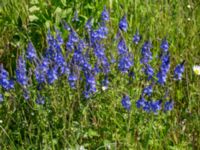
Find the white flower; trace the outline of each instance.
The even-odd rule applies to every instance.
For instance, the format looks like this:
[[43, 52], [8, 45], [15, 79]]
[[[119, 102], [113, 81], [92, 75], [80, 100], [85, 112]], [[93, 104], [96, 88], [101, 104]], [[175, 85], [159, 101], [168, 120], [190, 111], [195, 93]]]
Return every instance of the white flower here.
[[192, 6], [188, 4], [187, 7], [188, 8], [190, 9], [191, 7]]
[[102, 86], [102, 90], [104, 91], [108, 89], [108, 87], [106, 86]]
[[84, 146], [80, 146], [80, 149], [78, 150], [88, 150], [84, 148]]
[[200, 66], [193, 66], [193, 70], [196, 75], [200, 75]]

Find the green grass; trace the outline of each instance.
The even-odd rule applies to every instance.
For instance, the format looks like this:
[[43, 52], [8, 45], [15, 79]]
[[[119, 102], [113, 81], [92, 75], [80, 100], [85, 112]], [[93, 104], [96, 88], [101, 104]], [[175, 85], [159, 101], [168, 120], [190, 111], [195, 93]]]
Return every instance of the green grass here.
[[[93, 0], [79, 1], [62, 0], [58, 2], [54, 0], [49, 1], [33, 0], [28, 3], [24, 0], [3, 0], [0, 4], [0, 63], [3, 63], [6, 69], [13, 75], [17, 58], [23, 51], [26, 47], [28, 41], [31, 40], [39, 53], [44, 51], [46, 46], [46, 33], [49, 27], [53, 29], [54, 25], [62, 30], [65, 41], [67, 38], [67, 32], [63, 30], [60, 21], [64, 20], [71, 24], [81, 36], [84, 31], [84, 24], [88, 18], [93, 17], [96, 25], [104, 5], [106, 5], [110, 13], [109, 32], [109, 40], [104, 41], [108, 51], [116, 53], [117, 49], [117, 42], [110, 42], [116, 34], [118, 23], [121, 17], [126, 13], [129, 24], [129, 28], [127, 33], [123, 34], [130, 50], [134, 53], [135, 60], [134, 64], [137, 78], [131, 84], [127, 84], [127, 78], [120, 74], [112, 66], [112, 73], [109, 77], [111, 81], [108, 91], [103, 91], [99, 88], [97, 93], [90, 100], [84, 100], [80, 92], [74, 91], [70, 89], [65, 77], [51, 86], [46, 86], [43, 92], [47, 99], [45, 106], [38, 106], [34, 101], [36, 98], [36, 87], [31, 87], [31, 91], [32, 99], [28, 102], [24, 101], [19, 89], [5, 94], [5, 102], [0, 105], [0, 149], [80, 149], [81, 145], [88, 149], [117, 149], [121, 150], [126, 149], [179, 150], [196, 150], [200, 149], [200, 108], [199, 110], [200, 102], [200, 76], [195, 75], [192, 70], [193, 65], [200, 64], [200, 5], [199, 1], [185, 0], [152, 1], [148, 0], [141, 1], [137, 0], [121, 0], [97, 1]], [[158, 115], [148, 114], [136, 108], [135, 103], [139, 97], [143, 86], [146, 85], [145, 81], [140, 79], [140, 66], [139, 61], [140, 53], [140, 49], [144, 41], [150, 39], [153, 44], [153, 51], [154, 61], [152, 61], [152, 66], [157, 66], [160, 62], [155, 60], [158, 53], [161, 41], [165, 36], [170, 44], [171, 62], [171, 69], [183, 60], [186, 60], [184, 76], [182, 82], [175, 82], [169, 78], [167, 86], [175, 103], [175, 107], [171, 112], [165, 113], [159, 113]], [[129, 94], [131, 98], [132, 107], [129, 114], [121, 105], [121, 100], [123, 93]], [[136, 47], [132, 42], [132, 38], [137, 28], [142, 35], [142, 42]], [[79, 23], [71, 23], [73, 12], [77, 9], [81, 18]], [[156, 92], [157, 98], [164, 96], [163, 89], [156, 87]], [[173, 70], [169, 71], [172, 75]]]

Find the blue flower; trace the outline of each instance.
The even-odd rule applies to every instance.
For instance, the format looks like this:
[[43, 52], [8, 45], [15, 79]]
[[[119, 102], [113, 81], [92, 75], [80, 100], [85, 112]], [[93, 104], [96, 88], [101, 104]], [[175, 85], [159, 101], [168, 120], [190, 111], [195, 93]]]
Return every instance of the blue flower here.
[[166, 81], [167, 77], [167, 74], [170, 68], [170, 56], [168, 52], [167, 54], [165, 54], [161, 57], [162, 63], [160, 67], [160, 69], [158, 73], [157, 72], [158, 83], [162, 85], [164, 85]]
[[3, 64], [0, 65], [0, 70], [1, 76], [5, 77], [3, 78], [8, 78], [9, 75], [7, 71], [4, 69]]
[[83, 60], [81, 64], [82, 70], [85, 71], [91, 71], [92, 70], [92, 66], [91, 66], [86, 58], [83, 58]]
[[157, 75], [158, 81], [158, 82], [160, 85], [164, 85], [164, 84], [166, 81], [167, 76], [166, 73], [165, 73], [160, 70]]
[[162, 63], [160, 69], [163, 74], [167, 74], [168, 70], [169, 72], [170, 66], [170, 58], [169, 54], [166, 54], [161, 57]]
[[90, 87], [90, 91], [93, 93], [94, 92], [96, 92], [96, 84], [95, 77], [91, 75], [90, 75], [86, 77], [86, 81], [89, 87]]
[[2, 94], [0, 94], [0, 102], [1, 104], [4, 100], [2, 99], [4, 99]]
[[47, 42], [49, 46], [53, 45], [54, 38], [51, 33], [50, 29], [48, 29], [47, 37], [45, 38], [47, 38]]
[[145, 100], [142, 96], [136, 103], [137, 108], [141, 108], [145, 111], [149, 113], [149, 112], [153, 111], [156, 115], [158, 111], [159, 110], [161, 109], [161, 105], [162, 101], [161, 100], [153, 101], [149, 101]]
[[63, 63], [63, 67], [62, 65], [58, 70], [58, 76], [60, 76], [64, 74], [69, 75], [70, 71], [70, 70], [67, 63], [65, 63], [64, 65]]
[[142, 64], [147, 64], [151, 59], [152, 61], [152, 54], [150, 50], [152, 47], [151, 43], [149, 42], [145, 42], [142, 47], [141, 53], [142, 57], [140, 60], [141, 65]]
[[29, 42], [27, 50], [26, 58], [31, 61], [36, 60], [37, 56], [35, 49], [33, 46], [32, 42]]
[[56, 80], [58, 79], [57, 74], [57, 68], [55, 67], [51, 69], [50, 67], [49, 70], [47, 72], [47, 80], [49, 84], [51, 84]]
[[121, 30], [126, 32], [128, 27], [127, 18], [126, 20], [126, 15], [124, 15], [120, 21], [119, 23], [119, 27]]
[[134, 79], [135, 78], [135, 74], [133, 70], [129, 70], [128, 75], [130, 78]]
[[26, 63], [24, 59], [20, 56], [18, 59], [17, 67], [16, 72], [16, 78], [17, 82], [23, 86], [26, 86], [28, 83], [28, 79], [26, 73], [27, 75], [26, 68]]
[[65, 59], [62, 53], [60, 51], [59, 54], [58, 52], [54, 58], [54, 62], [58, 65], [61, 66], [65, 63]]
[[90, 87], [90, 91], [95, 92], [96, 92], [96, 85], [95, 76], [90, 73], [85, 73], [86, 81], [87, 85]]
[[157, 111], [161, 109], [161, 105], [162, 101], [160, 100], [156, 100], [158, 101], [151, 101], [150, 103], [152, 112], [153, 111], [156, 115], [157, 113]]
[[137, 45], [141, 39], [141, 36], [140, 36], [138, 31], [137, 31], [133, 38], [133, 42]]
[[50, 60], [48, 58], [44, 57], [41, 62], [40, 67], [40, 68], [43, 72], [47, 72], [48, 68], [49, 68]]
[[128, 50], [126, 46], [126, 44], [123, 38], [119, 41], [118, 46], [118, 51], [119, 55], [126, 54]]
[[128, 71], [133, 65], [133, 59], [129, 56], [131, 55], [122, 55], [120, 58], [118, 65], [118, 69], [123, 73], [128, 73]]
[[0, 66], [0, 84], [5, 90], [9, 90], [13, 88], [14, 88], [14, 81], [13, 80], [9, 80], [9, 78], [8, 80], [9, 76], [8, 72], [4, 69], [2, 63]]
[[64, 74], [68, 74], [69, 72], [68, 64], [67, 64], [63, 55], [60, 51], [59, 53], [57, 53], [54, 59], [54, 66], [55, 64], [54, 69], [57, 68], [57, 75], [60, 76]]
[[104, 73], [108, 73], [110, 70], [110, 65], [104, 51], [105, 50], [103, 46], [104, 45], [102, 45], [98, 43], [97, 42], [94, 46], [93, 44], [94, 52], [94, 53], [97, 58], [98, 64], [98, 66], [102, 66], [103, 71]]
[[99, 69], [99, 64], [97, 63], [95, 63], [95, 65], [93, 69], [93, 71], [95, 75], [101, 72], [100, 67]]
[[145, 87], [142, 92], [142, 96], [146, 95], [151, 96], [151, 95], [153, 91], [152, 85], [148, 85], [150, 86]]
[[26, 88], [23, 92], [23, 96], [25, 100], [29, 100], [30, 98], [30, 93]]
[[36, 103], [40, 105], [44, 105], [45, 104], [45, 100], [43, 96], [39, 95], [38, 96], [36, 100]]
[[126, 95], [125, 97], [124, 95], [121, 101], [122, 105], [125, 109], [129, 111], [131, 107], [131, 102], [129, 96]]
[[166, 39], [164, 39], [161, 44], [160, 48], [165, 52], [167, 52], [169, 48], [169, 45]]
[[62, 39], [61, 32], [58, 30], [56, 30], [56, 39], [59, 45], [59, 46], [63, 44], [64, 42], [63, 37]]
[[77, 50], [75, 50], [73, 55], [72, 60], [73, 64], [75, 64], [80, 65], [83, 61], [84, 58], [81, 51]]
[[92, 28], [91, 19], [92, 18], [88, 19], [88, 20], [85, 25], [85, 28], [90, 32]]
[[104, 73], [104, 74], [108, 74], [110, 71], [110, 65], [108, 60], [106, 56], [104, 56], [104, 57], [100, 59], [102, 65], [102, 69]]
[[184, 62], [186, 61], [181, 62], [183, 63], [177, 65], [174, 70], [174, 78], [177, 80], [181, 80], [183, 72], [184, 72]]
[[40, 91], [43, 89], [43, 85], [42, 84], [38, 84], [37, 86], [37, 90]]
[[72, 19], [73, 23], [75, 21], [79, 21], [78, 14], [78, 13], [79, 12], [75, 11], [74, 16]]
[[92, 70], [92, 68], [88, 61], [88, 60], [85, 55], [83, 55], [82, 51], [79, 50], [81, 49], [78, 49], [74, 51], [74, 54], [72, 58], [72, 63], [75, 64], [80, 67], [81, 70], [82, 68], [82, 71], [87, 71]]
[[115, 34], [114, 40], [118, 40], [121, 36], [121, 34], [119, 30], [118, 29], [116, 36]]
[[38, 83], [44, 83], [46, 81], [45, 74], [45, 73], [41, 71], [39, 67], [36, 67], [35, 72], [35, 77]]
[[80, 39], [82, 40], [79, 40], [78, 46], [78, 50], [81, 51], [87, 47], [87, 44], [83, 41], [85, 40]]
[[149, 52], [152, 47], [152, 45], [150, 41], [148, 41], [144, 43], [142, 47], [142, 51], [141, 51], [144, 56], [146, 53], [150, 53]]
[[39, 65], [38, 63], [37, 66], [35, 69], [35, 77], [38, 83], [42, 83], [46, 82], [46, 76], [48, 69], [49, 71], [49, 66], [50, 60], [48, 58], [44, 57]]
[[3, 76], [2, 73], [0, 79], [1, 77], [0, 81], [1, 80], [0, 82], [1, 86], [5, 89], [7, 89], [7, 87], [9, 83], [9, 81], [6, 76]]
[[95, 56], [99, 59], [103, 59], [101, 58], [105, 57], [105, 55], [104, 50], [105, 50], [102, 45], [98, 44], [95, 44], [94, 51]]
[[166, 102], [165, 101], [164, 110], [165, 111], [171, 111], [173, 109], [174, 105], [174, 101], [170, 100]]
[[92, 94], [96, 92], [96, 82], [95, 77], [92, 73], [86, 72], [84, 72], [84, 73], [86, 80], [85, 89], [84, 94], [85, 98], [89, 98], [91, 95]]
[[69, 31], [71, 30], [71, 27], [64, 21], [62, 22], [64, 26], [64, 30], [65, 29]]
[[100, 39], [105, 39], [107, 36], [108, 32], [108, 28], [104, 25], [102, 25], [102, 27], [101, 25], [97, 31], [96, 29], [97, 34]]
[[103, 12], [101, 14], [101, 20], [104, 21], [109, 21], [109, 16], [108, 12], [106, 8], [106, 6], [104, 6]]
[[147, 101], [145, 101], [144, 104], [143, 110], [149, 113], [151, 110], [151, 102]]
[[74, 89], [76, 88], [76, 82], [78, 79], [76, 75], [72, 73], [71, 73], [68, 78], [68, 81], [71, 88]]
[[92, 30], [90, 34], [91, 34], [91, 41], [94, 45], [96, 42], [97, 41], [98, 41], [102, 39], [105, 39], [107, 36], [108, 32], [108, 28], [104, 25], [100, 26], [97, 30]]
[[148, 77], [148, 80], [152, 79], [152, 78], [154, 74], [154, 69], [148, 64], [146, 64], [144, 68], [143, 69], [143, 70]]
[[44, 58], [45, 57], [49, 59], [54, 59], [54, 58], [56, 54], [56, 52], [53, 46], [49, 46], [45, 52]]
[[7, 88], [7, 90], [15, 88], [14, 87], [14, 82], [11, 78], [8, 83], [6, 90]]
[[90, 91], [85, 90], [83, 93], [83, 94], [86, 99], [90, 98], [91, 94]]
[[78, 42], [79, 40], [77, 33], [73, 30], [71, 30], [69, 35], [68, 40], [66, 44], [66, 49], [70, 50], [71, 52], [74, 48], [74, 44]]
[[140, 99], [136, 101], [136, 107], [139, 108], [143, 108], [145, 106], [145, 102], [146, 100], [142, 97], [140, 97]]

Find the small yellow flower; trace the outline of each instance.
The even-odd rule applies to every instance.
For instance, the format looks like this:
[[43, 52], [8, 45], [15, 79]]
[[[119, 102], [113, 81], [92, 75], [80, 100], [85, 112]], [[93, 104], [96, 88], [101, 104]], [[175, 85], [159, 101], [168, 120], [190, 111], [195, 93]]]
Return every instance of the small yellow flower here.
[[200, 75], [200, 66], [193, 66], [193, 70], [196, 75]]

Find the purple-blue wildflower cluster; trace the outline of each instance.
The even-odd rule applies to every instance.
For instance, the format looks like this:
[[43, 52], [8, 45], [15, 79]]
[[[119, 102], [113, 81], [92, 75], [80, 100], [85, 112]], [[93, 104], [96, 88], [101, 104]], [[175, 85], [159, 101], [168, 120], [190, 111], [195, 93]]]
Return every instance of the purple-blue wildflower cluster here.
[[141, 35], [140, 37], [138, 30], [135, 35], [133, 37], [133, 42], [137, 45], [141, 39]]
[[124, 15], [121, 19], [119, 23], [119, 27], [121, 30], [126, 32], [128, 28], [128, 24], [126, 15]]
[[[125, 37], [123, 35], [128, 29], [127, 15], [124, 15], [119, 22], [118, 27], [117, 40], [118, 43], [115, 51], [118, 55], [115, 57], [107, 46], [105, 41], [108, 39], [109, 30], [108, 25], [110, 18], [108, 10], [104, 7], [98, 28], [94, 29], [90, 18], [85, 25], [86, 33], [86, 38], [81, 38], [73, 27], [64, 22], [64, 28], [68, 31], [68, 36], [66, 42], [64, 39], [61, 32], [55, 28], [54, 32], [49, 29], [46, 36], [47, 47], [45, 53], [42, 55], [37, 55], [36, 49], [31, 41], [29, 42], [25, 53], [18, 57], [14, 80], [9, 77], [9, 73], [4, 69], [3, 65], [0, 65], [0, 84], [2, 88], [2, 91], [14, 90], [17, 83], [22, 89], [24, 100], [29, 100], [31, 97], [31, 91], [29, 91], [29, 87], [36, 83], [37, 93], [36, 103], [41, 105], [45, 104], [45, 97], [41, 92], [44, 86], [47, 85], [51, 86], [62, 77], [64, 77], [72, 90], [83, 89], [82, 94], [87, 99], [94, 95], [98, 91], [98, 87], [97, 83], [100, 83], [103, 91], [109, 88], [110, 81], [109, 76], [111, 73], [111, 67], [117, 66], [118, 71], [125, 75], [126, 75], [134, 79], [135, 75], [134, 71], [134, 56], [128, 48]], [[141, 57], [140, 62], [143, 66], [142, 70], [147, 77], [147, 81], [152, 83], [143, 88], [142, 93], [136, 103], [137, 108], [140, 108], [147, 112], [152, 112], [156, 114], [160, 110], [168, 111], [173, 109], [174, 101], [172, 100], [165, 100], [166, 102], [161, 98], [157, 100], [153, 100], [152, 96], [154, 93], [153, 89], [156, 84], [164, 86], [167, 80], [167, 75], [170, 70], [170, 63], [169, 44], [165, 38], [162, 42], [160, 47], [161, 51], [161, 64], [156, 75], [155, 76], [156, 69], [150, 64], [153, 58], [152, 49], [153, 47], [151, 41], [146, 41], [141, 48]], [[177, 80], [181, 80], [184, 69], [184, 61], [174, 69], [174, 78]], [[122, 105], [126, 110], [130, 111], [132, 106], [131, 103], [131, 99], [128, 95], [124, 95], [121, 101]], [[137, 46], [141, 40], [141, 36], [137, 30], [132, 40]], [[73, 21], [79, 21], [78, 12], [75, 12]], [[3, 102], [4, 96], [0, 93], [0, 103]], [[32, 70], [33, 74], [29, 76], [28, 69]], [[101, 78], [100, 82], [96, 81]], [[36, 82], [28, 82], [33, 80]]]
[[[148, 80], [151, 80], [151, 84], [143, 88], [142, 93], [140, 97], [136, 102], [136, 107], [142, 109], [147, 112], [152, 112], [156, 114], [162, 109], [164, 112], [172, 110], [174, 106], [174, 101], [170, 99], [163, 103], [163, 99], [166, 99], [166, 96], [158, 100], [152, 100], [153, 88], [157, 82], [158, 84], [159, 85], [164, 86], [167, 81], [167, 75], [170, 70], [170, 55], [168, 49], [169, 49], [169, 45], [166, 39], [164, 39], [161, 44], [160, 49], [161, 47], [161, 55], [160, 60], [161, 58], [161, 64], [158, 72], [155, 78], [154, 77], [154, 70], [149, 63], [152, 59], [152, 52], [149, 50], [153, 47], [152, 46], [150, 42], [145, 42], [143, 46], [142, 46], [140, 63], [144, 65], [143, 70], [148, 77]], [[184, 60], [182, 63], [177, 65], [174, 70], [174, 79], [177, 80], [181, 80], [184, 70]], [[124, 108], [128, 110], [130, 110], [131, 109], [127, 107], [128, 106], [123, 103]], [[124, 97], [123, 96], [122, 101], [124, 101]], [[137, 44], [139, 43], [134, 43]]]
[[9, 74], [4, 68], [2, 64], [0, 66], [0, 84], [3, 89], [8, 90], [15, 88], [14, 87], [14, 81], [11, 79], [9, 79]]

